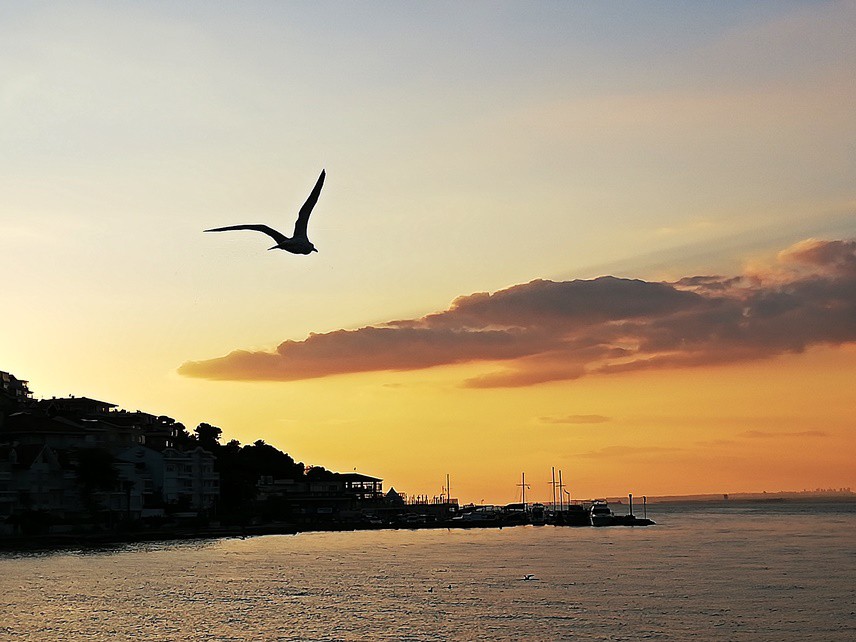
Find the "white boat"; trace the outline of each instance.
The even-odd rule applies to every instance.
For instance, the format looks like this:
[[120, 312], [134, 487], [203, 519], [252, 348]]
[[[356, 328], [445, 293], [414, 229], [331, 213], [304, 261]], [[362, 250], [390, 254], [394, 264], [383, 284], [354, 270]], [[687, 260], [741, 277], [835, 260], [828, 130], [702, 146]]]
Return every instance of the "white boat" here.
[[605, 500], [594, 500], [589, 510], [590, 517], [592, 526], [607, 526], [614, 525], [616, 521], [616, 517]]

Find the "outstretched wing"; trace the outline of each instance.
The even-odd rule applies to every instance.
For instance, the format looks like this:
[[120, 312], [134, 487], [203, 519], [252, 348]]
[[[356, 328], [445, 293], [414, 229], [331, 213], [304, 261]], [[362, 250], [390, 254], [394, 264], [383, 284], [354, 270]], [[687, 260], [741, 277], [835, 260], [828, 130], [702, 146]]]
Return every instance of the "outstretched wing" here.
[[246, 224], [242, 225], [238, 225], [215, 228], [204, 230], [206, 232], [213, 232], [239, 230], [251, 230], [261, 232], [271, 237], [279, 244], [289, 240], [288, 238], [276, 230], [266, 225], [260, 224]]
[[304, 204], [301, 208], [294, 229], [293, 237], [307, 239], [307, 227], [309, 216], [317, 201], [325, 179], [325, 170], [322, 171], [312, 191]]

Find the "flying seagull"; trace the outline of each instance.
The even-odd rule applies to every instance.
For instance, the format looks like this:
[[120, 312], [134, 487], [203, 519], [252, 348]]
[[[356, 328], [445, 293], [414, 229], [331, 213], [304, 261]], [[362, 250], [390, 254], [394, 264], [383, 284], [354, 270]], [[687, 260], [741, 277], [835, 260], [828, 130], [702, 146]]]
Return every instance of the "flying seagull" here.
[[323, 169], [312, 191], [299, 212], [292, 237], [288, 237], [276, 230], [264, 224], [246, 224], [222, 227], [204, 230], [206, 232], [215, 232], [247, 229], [261, 232], [269, 236], [276, 241], [275, 245], [268, 250], [281, 249], [291, 253], [307, 255], [317, 250], [307, 237], [307, 226], [309, 217], [318, 199], [325, 177], [325, 172]]

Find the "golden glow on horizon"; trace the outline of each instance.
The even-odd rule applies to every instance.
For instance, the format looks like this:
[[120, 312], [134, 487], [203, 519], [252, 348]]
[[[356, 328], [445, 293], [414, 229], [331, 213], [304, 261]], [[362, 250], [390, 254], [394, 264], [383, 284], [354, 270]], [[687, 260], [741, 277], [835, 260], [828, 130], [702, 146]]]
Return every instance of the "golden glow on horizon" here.
[[[469, 390], [457, 387], [459, 380], [480, 370], [474, 366], [438, 368], [429, 371], [341, 376], [287, 384], [177, 381], [192, 414], [223, 426], [226, 437], [248, 442], [261, 437], [305, 462], [344, 471], [355, 467], [406, 493], [439, 494], [444, 474], [451, 473], [456, 496], [469, 501], [513, 502], [520, 471], [533, 482], [532, 498], [546, 499], [550, 466], [561, 468], [574, 496], [620, 495], [629, 491], [647, 495], [799, 489], [845, 485], [852, 468], [849, 454], [856, 445], [851, 429], [852, 393], [840, 384], [856, 366], [856, 348], [816, 350], [749, 364], [604, 376], [519, 389]], [[609, 419], [600, 423], [551, 423], [571, 415], [601, 415]]]

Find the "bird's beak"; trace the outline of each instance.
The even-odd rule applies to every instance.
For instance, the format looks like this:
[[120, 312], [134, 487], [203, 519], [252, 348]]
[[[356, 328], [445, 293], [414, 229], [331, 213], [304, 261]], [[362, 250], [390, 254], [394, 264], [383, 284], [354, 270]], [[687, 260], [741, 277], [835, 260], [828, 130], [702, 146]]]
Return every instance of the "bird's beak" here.
[[313, 253], [314, 252], [318, 252], [318, 250], [314, 248], [312, 248]]

